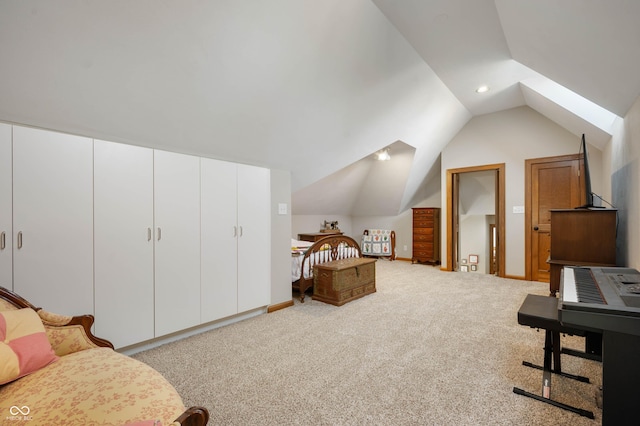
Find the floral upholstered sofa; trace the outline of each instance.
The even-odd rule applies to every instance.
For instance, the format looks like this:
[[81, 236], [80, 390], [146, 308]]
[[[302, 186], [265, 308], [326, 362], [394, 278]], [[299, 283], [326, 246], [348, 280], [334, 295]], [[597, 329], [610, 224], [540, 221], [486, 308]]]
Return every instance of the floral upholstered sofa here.
[[37, 308], [15, 293], [0, 286], [0, 424], [31, 425], [154, 425], [206, 425], [210, 416], [204, 407], [185, 408], [181, 399], [172, 385], [148, 365], [114, 351], [110, 342], [93, 336], [90, 330], [94, 318], [90, 315], [72, 317], [53, 314]]

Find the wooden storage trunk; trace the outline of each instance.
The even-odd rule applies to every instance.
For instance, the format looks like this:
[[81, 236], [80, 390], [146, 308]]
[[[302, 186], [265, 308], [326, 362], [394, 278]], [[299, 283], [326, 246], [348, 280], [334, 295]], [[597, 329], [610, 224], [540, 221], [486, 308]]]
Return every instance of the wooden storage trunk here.
[[313, 299], [339, 306], [356, 299], [375, 292], [375, 265], [376, 259], [364, 258], [348, 258], [320, 264], [314, 266], [314, 288]]

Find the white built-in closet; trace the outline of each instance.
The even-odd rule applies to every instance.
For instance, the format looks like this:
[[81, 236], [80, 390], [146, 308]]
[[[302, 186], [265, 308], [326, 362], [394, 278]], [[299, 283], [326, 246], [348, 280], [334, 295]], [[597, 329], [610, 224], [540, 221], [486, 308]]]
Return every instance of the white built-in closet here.
[[10, 289], [13, 289], [13, 281], [12, 258], [13, 254], [12, 239], [12, 169], [12, 126], [0, 123], [0, 286]]
[[33, 303], [50, 311], [70, 315], [93, 313], [93, 141], [87, 138], [23, 127], [13, 126], [13, 290]]
[[35, 304], [61, 314], [95, 313], [95, 334], [113, 342], [117, 349], [269, 305], [270, 294], [270, 170], [262, 168], [41, 130], [0, 124], [0, 231], [5, 237], [0, 254], [0, 285], [14, 290]]

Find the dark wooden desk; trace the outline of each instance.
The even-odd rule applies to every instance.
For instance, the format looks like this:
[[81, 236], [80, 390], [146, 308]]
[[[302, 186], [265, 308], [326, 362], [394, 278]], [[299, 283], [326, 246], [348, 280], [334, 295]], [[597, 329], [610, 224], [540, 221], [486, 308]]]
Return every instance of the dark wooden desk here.
[[317, 241], [322, 238], [329, 236], [343, 235], [344, 234], [340, 231], [336, 230], [337, 231], [320, 232], [310, 233], [306, 233], [298, 234], [298, 239], [302, 241], [316, 242]]

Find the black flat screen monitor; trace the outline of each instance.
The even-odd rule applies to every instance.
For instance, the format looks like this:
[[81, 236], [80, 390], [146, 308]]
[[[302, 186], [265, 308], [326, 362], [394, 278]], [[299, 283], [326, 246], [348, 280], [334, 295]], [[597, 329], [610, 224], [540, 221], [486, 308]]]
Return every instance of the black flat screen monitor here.
[[584, 172], [584, 186], [585, 204], [576, 208], [590, 208], [595, 207], [593, 201], [593, 194], [591, 188], [591, 181], [587, 150], [586, 147], [585, 134], [582, 134], [581, 144], [582, 158], [582, 164]]

